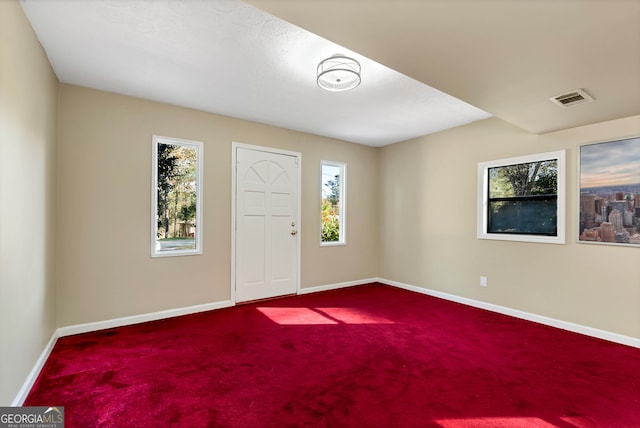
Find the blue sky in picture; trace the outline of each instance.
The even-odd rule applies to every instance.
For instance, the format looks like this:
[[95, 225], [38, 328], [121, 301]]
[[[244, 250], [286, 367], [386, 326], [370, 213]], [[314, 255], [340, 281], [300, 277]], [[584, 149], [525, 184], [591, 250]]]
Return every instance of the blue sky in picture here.
[[586, 188], [608, 186], [624, 186], [640, 183], [640, 137], [636, 137], [609, 142], [580, 146], [580, 178], [581, 188]]

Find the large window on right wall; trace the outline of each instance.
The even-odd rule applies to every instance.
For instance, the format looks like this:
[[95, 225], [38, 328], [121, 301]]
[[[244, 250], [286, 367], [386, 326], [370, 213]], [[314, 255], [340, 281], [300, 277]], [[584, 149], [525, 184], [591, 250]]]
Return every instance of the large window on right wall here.
[[342, 245], [346, 244], [346, 199], [345, 195], [346, 183], [346, 164], [338, 162], [326, 161], [321, 161], [321, 232], [320, 243], [322, 246], [337, 245]]
[[488, 239], [565, 244], [565, 151], [558, 151], [478, 163], [478, 239]]

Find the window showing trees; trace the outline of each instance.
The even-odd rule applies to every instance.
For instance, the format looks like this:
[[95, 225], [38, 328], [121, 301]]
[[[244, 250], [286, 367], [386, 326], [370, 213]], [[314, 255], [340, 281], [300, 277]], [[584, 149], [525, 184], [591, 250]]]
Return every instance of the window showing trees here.
[[564, 243], [564, 180], [563, 176], [564, 162], [564, 151], [482, 163], [479, 167], [479, 180], [482, 184], [481, 212], [479, 214], [479, 238], [502, 239], [558, 243]]
[[328, 245], [345, 244], [345, 197], [346, 165], [342, 163], [321, 161], [321, 245]]
[[188, 141], [164, 137], [154, 136], [153, 140], [152, 239], [152, 257], [179, 255], [201, 254], [201, 181], [202, 142]]
[[557, 159], [489, 168], [488, 233], [510, 233], [537, 234], [557, 236]]

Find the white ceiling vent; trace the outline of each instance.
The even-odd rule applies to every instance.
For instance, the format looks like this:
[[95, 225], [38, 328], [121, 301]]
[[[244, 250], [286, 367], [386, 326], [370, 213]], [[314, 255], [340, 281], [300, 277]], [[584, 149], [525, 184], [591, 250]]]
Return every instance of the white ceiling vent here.
[[594, 101], [594, 99], [582, 89], [576, 89], [576, 90], [563, 94], [555, 96], [549, 99], [556, 104], [564, 108], [578, 104]]

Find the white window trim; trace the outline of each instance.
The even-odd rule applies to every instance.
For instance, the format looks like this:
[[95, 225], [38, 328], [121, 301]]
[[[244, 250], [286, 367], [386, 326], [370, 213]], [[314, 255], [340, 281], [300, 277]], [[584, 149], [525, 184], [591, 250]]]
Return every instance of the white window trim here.
[[[199, 255], [203, 253], [202, 234], [202, 198], [203, 176], [203, 142], [153, 135], [152, 142], [152, 169], [151, 192], [151, 257], [155, 258], [160, 257], [185, 256], [188, 255]], [[195, 248], [183, 250], [172, 250], [158, 251], [159, 244], [157, 240], [157, 207], [158, 203], [157, 196], [157, 175], [158, 161], [157, 157], [158, 153], [157, 149], [159, 143], [174, 145], [186, 146], [195, 149], [197, 154], [196, 169], [197, 182], [196, 187], [196, 217]]]
[[[325, 247], [346, 245], [347, 242], [346, 237], [347, 236], [346, 232], [346, 199], [347, 165], [346, 163], [333, 161], [321, 160], [320, 176], [321, 190], [322, 188], [322, 182], [323, 178], [322, 175], [323, 165], [341, 168], [340, 191], [340, 207], [339, 205], [340, 215], [339, 221], [340, 239], [337, 241], [322, 241], [322, 219], [320, 219], [319, 226], [320, 227], [319, 234], [320, 246]], [[319, 212], [321, 216], [321, 207]]]
[[[478, 186], [477, 193], [478, 197], [477, 226], [477, 238], [481, 239], [560, 244], [565, 244], [566, 190], [566, 171], [565, 150], [557, 151], [490, 161], [478, 163]], [[557, 200], [557, 236], [502, 234], [487, 233], [487, 227], [488, 217], [487, 213], [488, 201], [488, 172], [490, 168], [525, 163], [542, 161], [556, 159], [558, 163]]]

